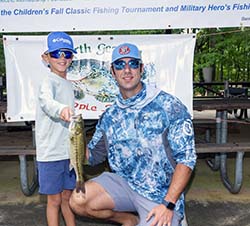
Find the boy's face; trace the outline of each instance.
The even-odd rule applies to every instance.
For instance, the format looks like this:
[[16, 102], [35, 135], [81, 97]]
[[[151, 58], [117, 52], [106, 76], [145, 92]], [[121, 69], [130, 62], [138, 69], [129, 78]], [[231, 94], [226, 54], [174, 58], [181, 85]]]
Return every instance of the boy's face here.
[[57, 50], [51, 53], [43, 54], [42, 53], [42, 58], [49, 66], [52, 72], [64, 78], [66, 78], [67, 70], [71, 63], [73, 58], [73, 54], [71, 51], [67, 50]]

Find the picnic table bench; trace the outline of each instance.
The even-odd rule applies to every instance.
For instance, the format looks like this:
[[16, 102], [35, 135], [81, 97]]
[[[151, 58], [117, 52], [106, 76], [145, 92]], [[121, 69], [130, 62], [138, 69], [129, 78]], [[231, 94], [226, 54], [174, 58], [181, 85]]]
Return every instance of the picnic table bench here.
[[[196, 143], [196, 150], [197, 154], [212, 153], [216, 155], [213, 160], [208, 161], [210, 167], [214, 170], [220, 170], [222, 181], [226, 188], [232, 193], [239, 193], [242, 184], [243, 170], [242, 171], [244, 153], [250, 151], [250, 143], [228, 143], [227, 140], [228, 127], [227, 112], [232, 109], [250, 108], [250, 99], [225, 98], [207, 99], [195, 99], [193, 102], [193, 109], [198, 111], [211, 110], [216, 110], [216, 118], [212, 122], [208, 123], [216, 127], [216, 143]], [[37, 186], [37, 173], [35, 159], [36, 152], [34, 142], [34, 133], [35, 129], [32, 125], [32, 137], [30, 137], [30, 145], [12, 145], [8, 146], [0, 145], [0, 155], [15, 155], [19, 157], [20, 165], [20, 175], [21, 187], [24, 194], [28, 196], [33, 194]], [[235, 173], [234, 183], [232, 183], [227, 174], [227, 153], [236, 152]], [[34, 159], [34, 165], [33, 178], [30, 183], [27, 170], [27, 157], [31, 155]], [[206, 127], [210, 126], [205, 122], [194, 120], [194, 127], [202, 124]], [[0, 107], [4, 105], [0, 105]]]
[[[0, 136], [0, 143], [1, 141], [0, 150], [0, 156], [18, 156], [19, 160], [19, 172], [21, 188], [22, 192], [27, 196], [32, 195], [35, 191], [38, 185], [37, 175], [36, 160], [36, 152], [33, 139], [32, 129], [26, 126], [26, 128], [18, 126], [17, 125], [13, 131], [13, 127], [8, 131], [7, 125], [1, 125]], [[29, 173], [28, 167], [30, 169], [27, 159], [32, 158], [32, 172]]]
[[[4, 128], [0, 130], [0, 156], [18, 156], [20, 164], [19, 166], [19, 170], [21, 189], [24, 195], [29, 196], [33, 194], [38, 186], [37, 173], [36, 159], [35, 136], [35, 125], [36, 124], [32, 123], [28, 126], [13, 126], [16, 128], [14, 129], [10, 127], [10, 131], [6, 132]], [[87, 132], [94, 127], [96, 121], [90, 120], [85, 124], [85, 131]], [[29, 175], [30, 173], [28, 169], [30, 165], [30, 157], [32, 160], [32, 175]]]
[[[215, 153], [215, 157], [213, 161], [208, 161], [209, 166], [214, 170], [220, 170], [221, 176], [222, 181], [224, 185], [231, 193], [235, 194], [239, 192], [242, 185], [243, 175], [243, 161], [244, 153], [250, 151], [250, 143], [228, 143], [227, 139], [228, 133], [228, 111], [235, 109], [250, 109], [250, 98], [231, 98], [226, 96], [222, 98], [210, 99], [212, 98], [204, 99], [197, 99], [193, 101], [193, 109], [198, 111], [211, 110], [215, 110], [216, 114], [214, 123], [216, 127], [216, 143], [209, 143], [209, 138], [207, 143], [201, 144], [196, 144], [196, 149], [197, 153]], [[236, 152], [235, 169], [235, 173], [234, 182], [232, 182], [228, 176], [227, 165], [227, 154], [232, 152]]]

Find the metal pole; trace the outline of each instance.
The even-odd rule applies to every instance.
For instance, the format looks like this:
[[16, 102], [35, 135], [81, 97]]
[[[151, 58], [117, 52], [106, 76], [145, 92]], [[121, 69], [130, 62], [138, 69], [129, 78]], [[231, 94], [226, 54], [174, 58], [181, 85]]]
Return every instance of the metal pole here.
[[[221, 143], [221, 113], [222, 115], [221, 111], [216, 111], [216, 143], [219, 144]], [[214, 160], [208, 160], [207, 163], [212, 170], [215, 171], [219, 170], [220, 166], [220, 154], [215, 154]]]
[[[226, 153], [222, 153], [220, 157], [220, 166], [221, 178], [224, 185], [231, 193], [235, 194], [239, 192], [242, 184], [243, 174], [243, 160], [244, 152], [237, 152], [236, 156], [235, 175], [235, 179], [234, 184], [232, 184], [228, 176], [227, 171], [227, 155]], [[222, 115], [222, 121], [221, 126], [222, 124], [221, 131], [221, 142], [222, 144], [227, 143], [227, 135], [228, 131], [227, 118], [227, 111], [225, 110]], [[228, 97], [228, 82], [226, 82], [225, 85], [225, 97]]]
[[[29, 185], [29, 175], [27, 167], [27, 156], [25, 155], [19, 155], [20, 169], [20, 180], [22, 192], [27, 196], [31, 196], [35, 191], [38, 186], [38, 182], [37, 177], [38, 179], [37, 167], [36, 162], [36, 158], [37, 157], [33, 156], [33, 176], [32, 181]], [[32, 124], [32, 144], [35, 149], [35, 126], [33, 122]]]

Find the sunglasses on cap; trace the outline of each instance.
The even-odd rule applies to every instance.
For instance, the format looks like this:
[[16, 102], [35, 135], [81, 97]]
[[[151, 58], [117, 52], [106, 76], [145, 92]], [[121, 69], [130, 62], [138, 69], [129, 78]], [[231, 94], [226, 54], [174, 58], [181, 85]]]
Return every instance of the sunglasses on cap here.
[[49, 53], [49, 55], [53, 58], [58, 59], [63, 55], [65, 59], [71, 59], [73, 55], [74, 54], [70, 51], [68, 50], [64, 50], [60, 49], [59, 50], [55, 50], [55, 51]]
[[127, 63], [123, 60], [118, 60], [113, 63], [113, 67], [117, 70], [123, 70], [127, 64], [128, 66], [132, 69], [138, 69], [140, 65], [141, 61], [136, 59], [133, 59], [131, 60]]

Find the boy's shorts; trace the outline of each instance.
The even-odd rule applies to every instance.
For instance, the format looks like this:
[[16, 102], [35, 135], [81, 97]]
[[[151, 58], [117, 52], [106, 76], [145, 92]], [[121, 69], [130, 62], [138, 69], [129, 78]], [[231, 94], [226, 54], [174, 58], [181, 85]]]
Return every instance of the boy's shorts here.
[[[146, 219], [149, 212], [155, 207], [160, 204], [149, 200], [140, 195], [131, 189], [128, 184], [124, 179], [117, 175], [113, 173], [108, 172], [104, 172], [99, 176], [95, 178], [91, 179], [101, 185], [107, 192], [113, 200], [115, 204], [114, 211], [127, 212], [137, 212], [140, 218], [140, 222], [139, 222], [138, 226], [148, 226], [153, 222], [153, 218], [147, 222]], [[181, 219], [178, 213], [174, 211], [174, 215], [171, 226], [180, 226]]]
[[42, 194], [51, 195], [60, 193], [64, 190], [72, 190], [75, 188], [76, 178], [74, 170], [69, 171], [69, 165], [70, 163], [68, 159], [66, 160], [55, 161], [49, 162], [37, 162], [38, 172], [39, 189], [39, 193]]

